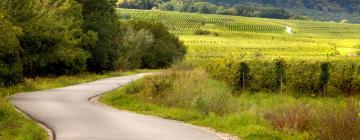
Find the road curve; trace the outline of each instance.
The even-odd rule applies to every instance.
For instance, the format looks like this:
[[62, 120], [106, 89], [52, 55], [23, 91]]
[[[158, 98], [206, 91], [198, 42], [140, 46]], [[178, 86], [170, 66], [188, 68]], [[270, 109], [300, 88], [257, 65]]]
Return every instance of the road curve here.
[[90, 102], [89, 99], [100, 94], [113, 90], [144, 76], [144, 74], [126, 76], [99, 80], [94, 82], [81, 84], [67, 87], [27, 93], [22, 93], [12, 96], [11, 99], [15, 106], [27, 114], [31, 117], [44, 124], [51, 129], [54, 134], [54, 139], [59, 140], [221, 140], [221, 138], [206, 130], [176, 121], [162, 119], [157, 117], [147, 116], [129, 112], [116, 110], [108, 107]]

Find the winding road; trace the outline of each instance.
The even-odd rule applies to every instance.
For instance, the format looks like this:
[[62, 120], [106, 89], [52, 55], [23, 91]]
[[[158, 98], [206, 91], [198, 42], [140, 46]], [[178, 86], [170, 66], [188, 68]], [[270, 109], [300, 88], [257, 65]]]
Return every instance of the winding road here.
[[11, 99], [17, 108], [31, 117], [48, 127], [52, 131], [53, 139], [60, 140], [222, 140], [216, 134], [204, 129], [185, 124], [177, 121], [163, 119], [156, 117], [142, 115], [126, 111], [121, 111], [102, 105], [91, 102], [90, 99], [96, 96], [118, 88], [132, 81], [142, 77], [146, 74], [139, 74], [137, 75], [127, 76], [111, 78], [100, 80], [94, 82], [81, 84], [67, 87], [27, 93], [22, 93], [12, 96]]

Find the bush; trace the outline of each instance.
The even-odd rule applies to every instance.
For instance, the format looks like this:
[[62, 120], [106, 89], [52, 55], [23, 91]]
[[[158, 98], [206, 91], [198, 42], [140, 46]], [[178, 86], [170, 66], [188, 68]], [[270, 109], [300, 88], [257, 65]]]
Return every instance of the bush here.
[[211, 34], [211, 32], [206, 30], [195, 30], [193, 34], [196, 35], [207, 35]]
[[318, 90], [318, 86], [320, 74], [320, 67], [318, 63], [319, 62], [309, 61], [300, 61], [292, 60], [294, 61], [290, 61], [288, 65], [289, 69], [287, 71], [287, 76], [288, 80], [287, 85], [290, 89], [300, 93], [311, 94], [311, 95], [316, 94], [317, 94]]
[[204, 67], [208, 71], [210, 75], [217, 79], [224, 80], [230, 85], [232, 85], [235, 91], [247, 90], [252, 92], [265, 91], [274, 91], [305, 94], [313, 96], [326, 95], [343, 95], [348, 96], [355, 95], [360, 93], [360, 67], [359, 58], [340, 58], [318, 59], [317, 60], [304, 58], [291, 58], [285, 59], [259, 58], [255, 59], [243, 58], [231, 58], [226, 57], [222, 58], [213, 58], [205, 60], [198, 59], [197, 65]]
[[[141, 81], [141, 86], [136, 87], [141, 87], [140, 91], [135, 95], [141, 99], [148, 102], [163, 105], [170, 107], [175, 107], [196, 110], [204, 114], [215, 113], [221, 115], [228, 113], [235, 110], [234, 102], [234, 98], [231, 94], [231, 91], [222, 83], [216, 82], [209, 79], [207, 74], [204, 70], [198, 69], [188, 69], [188, 65], [186, 69], [182, 69], [181, 66], [176, 66], [181, 69], [174, 69], [168, 70], [159, 75], [154, 75], [146, 77], [145, 79]], [[127, 89], [124, 91], [133, 91]]]
[[302, 132], [307, 131], [311, 127], [312, 117], [313, 115], [310, 110], [310, 107], [306, 105], [302, 104], [298, 105], [292, 105], [278, 109], [273, 112], [265, 114], [264, 118], [270, 122], [276, 129], [284, 131], [288, 131], [289, 130], [293, 132]]
[[208, 35], [219, 36], [219, 33], [215, 32], [211, 32], [207, 30], [195, 30], [193, 34], [196, 35]]
[[360, 107], [359, 103], [355, 101], [350, 99], [346, 105], [346, 106], [342, 108], [340, 107], [334, 107], [328, 108], [318, 114], [318, 123], [314, 123], [316, 124], [314, 130], [316, 139], [323, 140], [356, 140], [360, 138], [360, 117], [359, 115], [360, 111]]
[[338, 60], [334, 61], [330, 64], [332, 64], [330, 71], [331, 74], [329, 84], [340, 92], [345, 95], [349, 95], [358, 94], [360, 91], [360, 66], [358, 62], [358, 60], [345, 59], [343, 60]]

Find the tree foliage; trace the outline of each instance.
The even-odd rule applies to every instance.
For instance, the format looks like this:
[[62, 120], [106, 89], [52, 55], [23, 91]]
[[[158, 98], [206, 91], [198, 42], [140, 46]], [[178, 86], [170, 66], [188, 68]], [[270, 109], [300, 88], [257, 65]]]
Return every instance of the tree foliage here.
[[84, 69], [86, 57], [88, 56], [86, 52], [77, 46], [80, 43], [82, 18], [81, 14], [81, 6], [72, 0], [57, 1], [51, 0], [45, 2], [38, 0], [9, 0], [4, 2], [2, 6], [6, 10], [8, 14], [7, 18], [17, 26], [22, 28], [23, 35], [19, 36], [20, 45], [22, 50], [21, 53], [21, 58], [23, 62], [24, 74], [27, 76], [34, 76], [38, 74], [67, 74], [80, 72]]
[[86, 32], [94, 32], [97, 34], [97, 38], [96, 43], [84, 46], [82, 47], [86, 50], [92, 55], [87, 61], [88, 66], [89, 70], [99, 73], [103, 73], [105, 71], [114, 70], [116, 64], [115, 63], [119, 58], [122, 50], [121, 47], [121, 40], [122, 34], [119, 21], [118, 20], [113, 5], [107, 0], [99, 0], [95, 1], [85, 0], [76, 0], [83, 5], [83, 12], [82, 12], [84, 19], [83, 30]]
[[19, 29], [14, 26], [9, 22], [3, 18], [4, 14], [0, 12], [0, 86], [7, 86], [16, 83], [20, 81], [22, 76], [22, 70], [19, 53], [20, 49], [19, 44], [17, 37], [20, 33]]
[[8, 0], [1, 0], [0, 6], [0, 86], [6, 86], [15, 84], [21, 81], [23, 76], [33, 78], [40, 75], [53, 75], [74, 74], [86, 71], [101, 73], [119, 68], [121, 64], [132, 64], [128, 69], [145, 67], [148, 68], [156, 68], [169, 66], [175, 58], [183, 56], [183, 52], [182, 45], [177, 38], [169, 33], [163, 25], [159, 24], [151, 25], [149, 22], [144, 25], [137, 24], [134, 30], [134, 34], [129, 37], [124, 37], [124, 32], [129, 29], [123, 27], [116, 14], [114, 4], [115, 1], [101, 0], [94, 1], [86, 0]]
[[[186, 49], [182, 42], [175, 36], [169, 33], [164, 25], [160, 23], [153, 23], [141, 21], [131, 21], [130, 23], [135, 33], [130, 34], [130, 39], [128, 39], [128, 44], [131, 48], [128, 55], [134, 54], [133, 55], [128, 62], [137, 63], [138, 68], [163, 68], [167, 67], [172, 64], [175, 60], [179, 60], [183, 58], [186, 52]], [[133, 60], [137, 57], [137, 61]]]

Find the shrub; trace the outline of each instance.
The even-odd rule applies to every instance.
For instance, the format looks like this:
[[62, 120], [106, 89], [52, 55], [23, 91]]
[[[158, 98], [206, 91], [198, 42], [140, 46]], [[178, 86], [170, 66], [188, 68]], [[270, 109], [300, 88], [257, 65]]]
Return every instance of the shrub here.
[[234, 110], [235, 106], [232, 104], [234, 99], [231, 94], [231, 92], [224, 83], [220, 83], [209, 79], [208, 74], [204, 70], [198, 69], [189, 69], [188, 64], [180, 67], [178, 63], [177, 69], [172, 69], [162, 72], [162, 74], [149, 76], [141, 81], [141, 89], [136, 96], [145, 101], [171, 107], [185, 108], [186, 109], [196, 110], [204, 114], [215, 113], [219, 115], [225, 114]]
[[335, 88], [341, 92], [343, 94], [348, 95], [352, 95], [358, 93], [360, 90], [360, 76], [359, 78], [360, 72], [360, 67], [358, 63], [357, 62], [358, 60], [345, 59], [343, 60], [337, 60], [332, 62], [332, 65], [330, 71], [331, 72], [329, 85]]
[[273, 125], [276, 129], [285, 131], [289, 130], [294, 132], [299, 131], [297, 132], [302, 132], [307, 130], [311, 127], [312, 117], [313, 114], [311, 113], [310, 108], [308, 105], [301, 104], [299, 105], [290, 105], [286, 107], [280, 108], [279, 108], [273, 112], [269, 113], [266, 113], [264, 117]]
[[[223, 58], [212, 58], [204, 60], [198, 59], [197, 65], [204, 67], [209, 73], [213, 77], [220, 80], [223, 80], [233, 87], [234, 91], [239, 91], [245, 89], [249, 91], [287, 91], [293, 93], [307, 94], [312, 96], [325, 95], [343, 95], [350, 96], [360, 93], [360, 67], [359, 58], [331, 58], [314, 60], [316, 59], [298, 58], [283, 58], [279, 59], [267, 58], [258, 58], [256, 59], [240, 57], [225, 57]], [[244, 74], [248, 68], [248, 74]], [[241, 62], [239, 66], [239, 58]]]
[[196, 35], [209, 35], [212, 33], [210, 31], [204, 30], [195, 30], [193, 34]]
[[341, 108], [342, 107], [333, 107], [326, 109], [319, 113], [318, 117], [318, 121], [319, 121], [314, 127], [315, 135], [316, 139], [323, 140], [358, 140], [360, 137], [360, 119], [359, 115], [360, 111], [360, 107], [359, 103], [355, 101], [350, 99], [347, 103], [345, 107]]
[[206, 88], [202, 89], [204, 90], [199, 94], [193, 102], [195, 103], [195, 108], [204, 114], [215, 113], [219, 115], [224, 115], [224, 114], [232, 112], [236, 110], [235, 98], [230, 94], [231, 92], [229, 89], [225, 88], [227, 86], [222, 83], [214, 82], [210, 80], [207, 84]]
[[139, 92], [140, 92], [141, 88], [142, 90], [142, 84], [141, 86], [140, 81], [138, 82], [139, 81], [136, 82], [132, 81], [129, 85], [128, 83], [127, 89], [126, 87], [124, 92], [128, 94], [135, 94]]
[[301, 61], [293, 60], [288, 63], [289, 67], [289, 69], [287, 69], [287, 77], [289, 80], [287, 81], [287, 85], [293, 90], [300, 93], [313, 94], [317, 94], [318, 90], [318, 85], [320, 74], [320, 67], [317, 61], [304, 61], [306, 60]]
[[274, 65], [272, 62], [264, 61], [257, 59], [253, 60], [246, 61], [251, 69], [250, 74], [251, 76], [249, 80], [247, 89], [252, 92], [265, 91], [271, 91], [276, 90], [275, 81], [274, 77], [275, 77], [274, 69]]
[[219, 33], [215, 32], [211, 32], [207, 30], [203, 30], [199, 29], [197, 31], [196, 29], [193, 33], [193, 35], [208, 35], [219, 36]]

